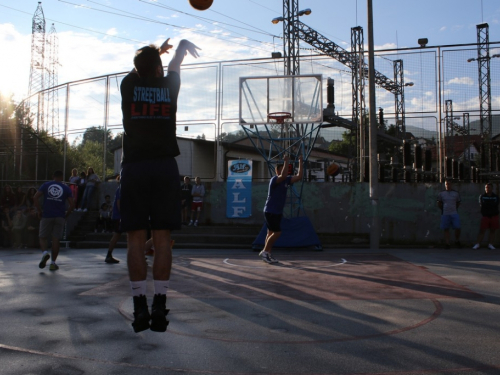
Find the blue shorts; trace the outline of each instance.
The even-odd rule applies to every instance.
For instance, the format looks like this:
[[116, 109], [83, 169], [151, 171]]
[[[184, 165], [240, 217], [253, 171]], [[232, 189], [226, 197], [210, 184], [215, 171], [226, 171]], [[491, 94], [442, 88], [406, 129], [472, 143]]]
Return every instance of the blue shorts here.
[[460, 223], [460, 219], [458, 214], [454, 214], [450, 215], [442, 215], [441, 218], [441, 229], [446, 230], [451, 228], [454, 229], [459, 229], [461, 228]]
[[122, 165], [120, 185], [121, 185], [120, 209], [121, 219], [121, 229], [125, 232], [137, 230], [168, 230], [181, 229], [181, 203], [180, 199], [181, 193], [177, 163], [174, 158], [162, 159], [130, 163]]

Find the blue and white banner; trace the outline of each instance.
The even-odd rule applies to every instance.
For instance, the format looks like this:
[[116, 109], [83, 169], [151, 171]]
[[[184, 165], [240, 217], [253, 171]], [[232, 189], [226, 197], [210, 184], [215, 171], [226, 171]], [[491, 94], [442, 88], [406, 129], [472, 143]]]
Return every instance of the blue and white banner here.
[[252, 179], [252, 160], [234, 160], [228, 162], [227, 195], [227, 207], [226, 214], [228, 218], [246, 218], [251, 216], [251, 201]]

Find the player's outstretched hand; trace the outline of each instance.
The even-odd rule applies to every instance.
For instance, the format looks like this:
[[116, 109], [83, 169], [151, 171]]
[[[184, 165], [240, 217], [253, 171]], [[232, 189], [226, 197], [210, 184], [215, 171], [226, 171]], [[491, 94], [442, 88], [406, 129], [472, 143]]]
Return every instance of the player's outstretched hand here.
[[161, 45], [160, 50], [160, 55], [164, 53], [169, 53], [168, 50], [172, 48], [173, 48], [173, 46], [169, 44], [170, 37]]
[[299, 162], [302, 163], [303, 161], [303, 157], [301, 154], [299, 157]]
[[199, 57], [199, 54], [197, 50], [201, 50], [202, 49], [196, 46], [196, 45], [189, 41], [184, 39], [184, 40], [181, 41], [182, 47], [185, 48], [185, 54], [186, 56], [188, 52], [194, 57], [197, 58]]
[[285, 155], [283, 160], [285, 161], [283, 162], [288, 162], [290, 158], [289, 157], [288, 155]]

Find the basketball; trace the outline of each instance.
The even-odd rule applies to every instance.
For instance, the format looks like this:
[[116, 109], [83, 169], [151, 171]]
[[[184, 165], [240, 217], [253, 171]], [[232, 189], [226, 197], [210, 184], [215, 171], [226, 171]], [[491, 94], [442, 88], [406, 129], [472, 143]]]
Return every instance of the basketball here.
[[327, 174], [334, 177], [339, 174], [340, 170], [339, 165], [333, 163], [329, 165], [327, 169]]
[[189, 0], [190, 5], [195, 9], [201, 11], [203, 11], [207, 9], [212, 5], [213, 1], [214, 0]]

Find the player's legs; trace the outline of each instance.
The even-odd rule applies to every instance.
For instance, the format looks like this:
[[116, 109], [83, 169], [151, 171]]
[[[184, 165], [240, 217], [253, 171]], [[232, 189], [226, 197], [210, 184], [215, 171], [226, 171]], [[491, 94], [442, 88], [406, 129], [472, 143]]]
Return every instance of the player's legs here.
[[130, 281], [135, 282], [144, 281], [145, 283], [147, 276], [147, 265], [144, 256], [144, 251], [146, 239], [146, 230], [136, 230], [127, 232], [128, 241], [127, 257], [127, 261]]
[[46, 265], [47, 261], [50, 259], [50, 255], [47, 250], [48, 246], [48, 239], [52, 232], [53, 228], [53, 220], [48, 218], [42, 218], [40, 222], [39, 233], [39, 237], [40, 247], [42, 251], [42, 258], [39, 264], [39, 268], [43, 269]]
[[119, 260], [113, 258], [112, 254], [121, 235], [120, 220], [112, 220], [111, 224], [113, 227], [113, 234], [108, 246], [108, 251], [105, 260], [106, 263], [119, 263]]
[[155, 251], [155, 255], [153, 265], [153, 276], [154, 280], [169, 280], [171, 271], [172, 261], [171, 236], [169, 230], [153, 230], [152, 235]]
[[276, 241], [281, 235], [281, 231], [279, 232], [273, 232], [268, 229], [264, 249], [264, 251], [271, 253], [272, 249], [273, 246]]

